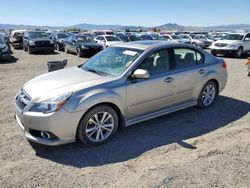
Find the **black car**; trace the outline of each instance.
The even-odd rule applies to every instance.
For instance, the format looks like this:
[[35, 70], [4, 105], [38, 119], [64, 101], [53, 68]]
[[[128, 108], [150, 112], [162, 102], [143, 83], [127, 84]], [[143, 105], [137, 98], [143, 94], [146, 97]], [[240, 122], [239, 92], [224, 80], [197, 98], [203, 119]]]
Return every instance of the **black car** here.
[[3, 36], [0, 35], [0, 60], [4, 59], [3, 60], [8, 59], [12, 56], [9, 55], [12, 54], [11, 48], [10, 47], [6, 40], [5, 40]]
[[29, 52], [30, 54], [36, 52], [44, 51], [52, 53], [54, 53], [54, 44], [53, 40], [49, 39], [48, 35], [44, 32], [40, 31], [29, 31], [24, 33], [23, 42], [23, 48], [24, 50]]
[[67, 53], [73, 53], [77, 54], [77, 56], [81, 57], [89, 55], [93, 55], [97, 53], [103, 49], [103, 47], [102, 45], [95, 42], [91, 36], [87, 35], [70, 35], [65, 42], [65, 46], [64, 46], [66, 54]]
[[52, 39], [54, 42], [54, 46], [57, 51], [64, 50], [64, 41], [67, 39], [68, 35], [67, 33], [61, 32], [53, 32], [52, 34], [51, 32], [50, 39]]

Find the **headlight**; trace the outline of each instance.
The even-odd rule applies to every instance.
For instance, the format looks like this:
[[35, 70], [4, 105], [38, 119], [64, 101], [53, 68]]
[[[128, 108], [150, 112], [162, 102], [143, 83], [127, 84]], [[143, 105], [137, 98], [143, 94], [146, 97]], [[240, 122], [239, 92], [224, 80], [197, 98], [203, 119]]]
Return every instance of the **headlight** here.
[[34, 44], [35, 46], [35, 42], [33, 41], [29, 41], [29, 45], [33, 46]]
[[49, 113], [59, 110], [63, 107], [63, 106], [68, 100], [71, 97], [72, 93], [72, 92], [58, 96], [54, 97], [48, 100], [38, 103], [33, 104], [31, 108], [30, 109], [31, 112], [36, 112]]

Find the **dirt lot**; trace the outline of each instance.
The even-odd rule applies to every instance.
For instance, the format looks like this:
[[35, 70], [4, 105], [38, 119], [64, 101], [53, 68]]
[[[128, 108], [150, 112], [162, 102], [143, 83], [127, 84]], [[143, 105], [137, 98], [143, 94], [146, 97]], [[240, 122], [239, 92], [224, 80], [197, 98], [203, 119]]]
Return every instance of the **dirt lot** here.
[[125, 129], [119, 132], [113, 140], [106, 144], [98, 147], [87, 147], [77, 143], [54, 147], [49, 147], [29, 143], [24, 137], [23, 133], [14, 119], [13, 102], [14, 96], [24, 83], [33, 77], [47, 72], [46, 61], [69, 59], [68, 67], [82, 63], [85, 60], [72, 55], [67, 55], [63, 53], [58, 53], [51, 55], [42, 54], [36, 55], [30, 55], [21, 50], [14, 50], [14, 56], [18, 59], [0, 64], [0, 175], [0, 187], [250, 187], [250, 77], [246, 77], [246, 68], [245, 64], [247, 56], [241, 59], [225, 58], [228, 65], [229, 78], [226, 88], [213, 106], [204, 110], [194, 107], [142, 123]]

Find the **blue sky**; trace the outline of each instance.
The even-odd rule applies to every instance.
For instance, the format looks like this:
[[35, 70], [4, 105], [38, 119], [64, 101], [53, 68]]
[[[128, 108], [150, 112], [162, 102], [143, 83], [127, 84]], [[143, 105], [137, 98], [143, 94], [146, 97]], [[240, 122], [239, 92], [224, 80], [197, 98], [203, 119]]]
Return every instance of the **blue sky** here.
[[115, 24], [126, 25], [149, 26], [156, 26], [171, 22], [172, 23], [189, 26], [209, 26], [231, 24], [250, 24], [250, 0], [165, 0], [84, 0], [10, 0], [0, 0], [0, 23], [36, 25], [61, 26], [68, 26], [80, 23], [101, 24]]

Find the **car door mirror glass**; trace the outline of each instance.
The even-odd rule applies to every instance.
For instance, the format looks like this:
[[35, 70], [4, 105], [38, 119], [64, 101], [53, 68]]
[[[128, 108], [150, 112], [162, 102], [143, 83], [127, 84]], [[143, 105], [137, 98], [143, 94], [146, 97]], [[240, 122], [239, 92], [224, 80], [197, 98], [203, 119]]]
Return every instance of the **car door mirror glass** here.
[[136, 70], [135, 70], [132, 76], [132, 78], [143, 79], [148, 79], [150, 76], [147, 70], [142, 69], [138, 69]]

